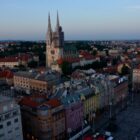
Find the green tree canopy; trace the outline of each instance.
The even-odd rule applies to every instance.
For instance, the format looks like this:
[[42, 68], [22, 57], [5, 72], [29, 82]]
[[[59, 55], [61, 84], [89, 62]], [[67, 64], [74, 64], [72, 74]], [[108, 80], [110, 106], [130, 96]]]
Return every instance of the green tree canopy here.
[[70, 75], [72, 72], [72, 65], [68, 62], [64, 61], [61, 65], [61, 68], [64, 75]]
[[124, 64], [121, 70], [121, 75], [126, 75], [130, 74], [130, 68], [128, 66]]
[[31, 60], [28, 64], [28, 67], [32, 68], [36, 68], [37, 66], [37, 62], [32, 60], [32, 62]]

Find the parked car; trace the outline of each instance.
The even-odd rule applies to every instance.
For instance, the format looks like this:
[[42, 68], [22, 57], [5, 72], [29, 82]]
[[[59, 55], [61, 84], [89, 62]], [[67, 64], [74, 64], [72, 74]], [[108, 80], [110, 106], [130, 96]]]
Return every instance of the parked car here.
[[106, 139], [107, 140], [113, 140], [115, 139], [111, 136]]

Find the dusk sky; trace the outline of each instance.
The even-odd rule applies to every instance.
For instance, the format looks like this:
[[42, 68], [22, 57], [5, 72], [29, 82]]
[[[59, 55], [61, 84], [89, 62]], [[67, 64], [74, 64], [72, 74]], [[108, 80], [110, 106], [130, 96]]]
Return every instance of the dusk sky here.
[[46, 36], [47, 27], [48, 21], [48, 12], [50, 11], [53, 30], [56, 24], [56, 14], [57, 10], [59, 11], [60, 21], [61, 24], [65, 33], [65, 40], [96, 40], [131, 39], [140, 39], [140, 0], [0, 0], [0, 40], [14, 39], [15, 40], [44, 40]]

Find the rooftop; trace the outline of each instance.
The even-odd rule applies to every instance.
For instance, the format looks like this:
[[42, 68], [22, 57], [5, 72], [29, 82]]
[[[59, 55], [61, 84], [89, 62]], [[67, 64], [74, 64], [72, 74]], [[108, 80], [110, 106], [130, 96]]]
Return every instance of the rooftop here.
[[58, 83], [60, 79], [58, 78], [60, 78], [60, 74], [58, 72], [54, 71], [47, 71], [40, 73], [42, 72], [32, 71], [20, 71], [14, 74], [17, 76], [26, 77], [32, 79], [40, 80], [43, 81], [47, 81], [48, 82], [52, 80], [58, 80]]
[[13, 100], [12, 99], [8, 97], [4, 96], [1, 96], [0, 94], [0, 104], [6, 102]]

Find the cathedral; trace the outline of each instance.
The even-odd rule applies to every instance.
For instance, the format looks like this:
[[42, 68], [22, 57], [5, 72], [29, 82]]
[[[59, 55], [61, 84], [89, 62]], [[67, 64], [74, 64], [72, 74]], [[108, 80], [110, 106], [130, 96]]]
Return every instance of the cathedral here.
[[67, 61], [71, 63], [76, 62], [78, 57], [78, 53], [75, 47], [66, 47], [64, 43], [64, 33], [61, 26], [60, 27], [58, 12], [57, 14], [57, 18], [55, 31], [52, 30], [51, 24], [50, 13], [48, 16], [48, 29], [47, 33], [46, 48], [46, 67], [49, 68], [53, 69], [54, 70], [61, 71], [60, 63], [61, 65], [62, 63], [62, 61]]

